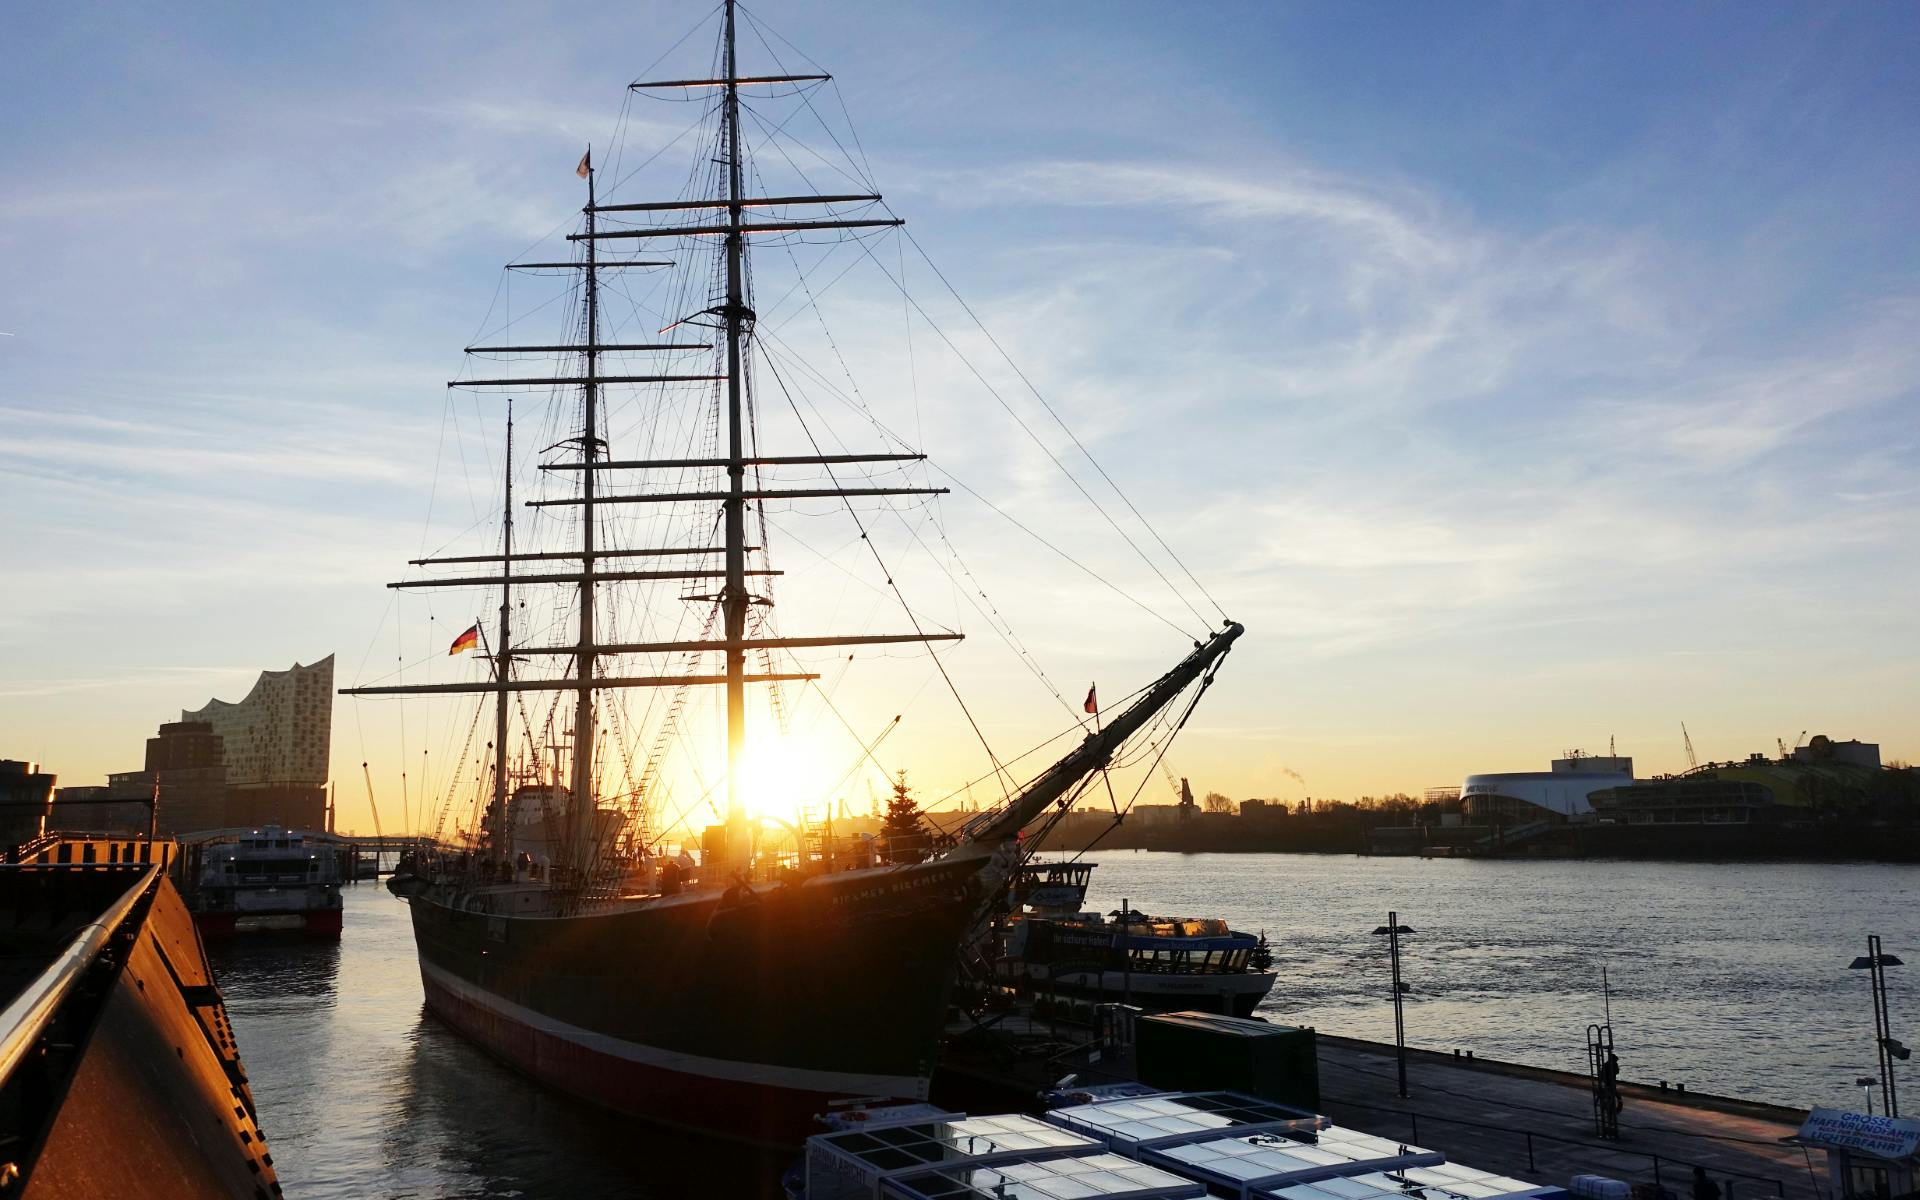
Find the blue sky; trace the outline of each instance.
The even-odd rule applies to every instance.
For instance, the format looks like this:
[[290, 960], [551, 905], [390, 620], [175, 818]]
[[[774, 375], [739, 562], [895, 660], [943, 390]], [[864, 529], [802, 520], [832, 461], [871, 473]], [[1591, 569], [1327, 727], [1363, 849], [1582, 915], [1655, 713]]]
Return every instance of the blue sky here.
[[[1249, 636], [1171, 761], [1206, 787], [1253, 796], [1342, 795], [1418, 788], [1616, 740], [1648, 770], [1681, 767], [1679, 721], [1706, 757], [1738, 757], [1809, 727], [1920, 756], [1916, 442], [1920, 440], [1920, 138], [1920, 11], [1901, 5], [819, 5], [764, 3], [751, 11], [834, 73], [873, 172], [916, 238]], [[566, 223], [580, 202], [571, 166], [587, 140], [606, 145], [631, 80], [699, 19], [697, 7], [342, 4], [315, 7], [70, 5], [16, 11], [0, 106], [0, 501], [11, 586], [0, 612], [0, 753], [41, 759], [72, 783], [137, 765], [141, 738], [178, 708], [243, 694], [255, 671], [338, 651], [346, 683], [398, 635], [384, 583], [456, 514], [484, 509], [483, 410], [449, 401], [443, 387], [494, 298], [499, 264]], [[911, 417], [935, 456], [1021, 509], [1160, 609], [1175, 605], [949, 365], [900, 359], [898, 294], [849, 282], [842, 343], [876, 397], [914, 389]], [[1180, 640], [955, 507], [949, 532], [974, 536], [967, 560], [1062, 691], [1132, 687], [1179, 653]], [[1059, 708], [984, 652], [948, 661], [1008, 745], [1059, 726]], [[398, 772], [397, 710], [344, 702], [336, 712], [336, 778], [353, 779], [363, 756]], [[930, 711], [895, 756], [937, 787], [973, 769], [946, 747], [955, 714]], [[688, 105], [634, 107], [626, 153], [644, 155], [692, 119]], [[711, 44], [700, 34], [663, 65], [698, 69]]]

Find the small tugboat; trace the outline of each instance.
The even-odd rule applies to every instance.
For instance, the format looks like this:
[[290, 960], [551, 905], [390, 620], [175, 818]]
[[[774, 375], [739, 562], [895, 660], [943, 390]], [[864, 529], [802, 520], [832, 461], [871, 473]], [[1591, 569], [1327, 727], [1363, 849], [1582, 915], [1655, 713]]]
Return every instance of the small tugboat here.
[[996, 979], [1018, 990], [1128, 1003], [1149, 1011], [1204, 1010], [1249, 1017], [1275, 983], [1271, 951], [1264, 937], [1233, 930], [1221, 919], [1151, 917], [1134, 910], [1102, 914], [1081, 910], [1094, 862], [1023, 865], [1012, 883], [1009, 915], [995, 962]]
[[324, 834], [273, 826], [243, 831], [225, 831], [211, 835], [196, 845], [198, 868], [192, 877], [197, 884], [189, 899], [195, 922], [204, 937], [219, 939], [250, 932], [277, 931], [338, 939], [342, 928], [341, 870], [335, 841]]

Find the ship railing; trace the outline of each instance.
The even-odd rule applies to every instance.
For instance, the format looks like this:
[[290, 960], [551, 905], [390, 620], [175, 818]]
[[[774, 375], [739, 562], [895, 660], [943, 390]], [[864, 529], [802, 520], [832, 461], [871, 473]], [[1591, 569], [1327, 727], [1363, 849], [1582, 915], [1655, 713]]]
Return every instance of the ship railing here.
[[1205, 951], [1188, 949], [1135, 947], [1125, 953], [1129, 955], [1128, 969], [1137, 974], [1178, 974], [1193, 975], [1240, 974], [1246, 971], [1251, 948], [1214, 949]]
[[79, 930], [65, 950], [0, 1013], [0, 1082], [10, 1079], [21, 1064], [36, 1053], [47, 1029], [69, 996], [80, 985], [113, 936], [160, 877], [160, 865], [148, 865], [122, 895], [97, 918]]

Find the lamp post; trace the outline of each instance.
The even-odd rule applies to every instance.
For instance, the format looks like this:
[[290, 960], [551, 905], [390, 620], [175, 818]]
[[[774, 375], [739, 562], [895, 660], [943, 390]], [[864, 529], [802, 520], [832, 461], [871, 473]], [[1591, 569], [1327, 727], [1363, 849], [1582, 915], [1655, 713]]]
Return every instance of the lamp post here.
[[1399, 945], [1399, 934], [1415, 932], [1411, 927], [1399, 923], [1397, 912], [1389, 911], [1387, 924], [1376, 928], [1372, 934], [1388, 936], [1392, 975], [1392, 994], [1396, 1035], [1396, 1052], [1399, 1098], [1408, 1098], [1402, 997], [1409, 989], [1401, 979]]
[[1868, 1116], [1874, 1116], [1872, 1087], [1880, 1081], [1870, 1076], [1862, 1076], [1855, 1079], [1855, 1085], [1861, 1089], [1866, 1102]]
[[1880, 1080], [1885, 1116], [1898, 1117], [1897, 1093], [1892, 1069], [1894, 1061], [1910, 1059], [1911, 1050], [1891, 1035], [1885, 977], [1885, 967], [1905, 965], [1899, 957], [1883, 953], [1879, 935], [1868, 935], [1868, 955], [1855, 958], [1849, 966], [1850, 970], [1867, 970], [1869, 974], [1874, 1009], [1876, 1050], [1880, 1067]]

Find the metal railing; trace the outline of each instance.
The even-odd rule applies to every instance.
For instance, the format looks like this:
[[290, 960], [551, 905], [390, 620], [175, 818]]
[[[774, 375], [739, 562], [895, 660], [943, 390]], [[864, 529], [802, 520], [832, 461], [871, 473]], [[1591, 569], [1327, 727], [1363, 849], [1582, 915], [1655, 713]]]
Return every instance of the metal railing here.
[[[1732, 1180], [1736, 1178], [1771, 1186], [1779, 1200], [1784, 1200], [1786, 1189], [1783, 1179], [1718, 1168], [1648, 1151], [1630, 1149], [1613, 1142], [1602, 1145], [1576, 1138], [1493, 1125], [1429, 1113], [1425, 1118], [1431, 1123], [1445, 1123], [1490, 1132], [1521, 1136], [1524, 1140], [1529, 1171], [1538, 1174], [1534, 1149], [1535, 1139], [1603, 1151], [1611, 1155], [1630, 1155], [1651, 1160], [1652, 1182], [1662, 1187], [1661, 1168], [1663, 1163], [1689, 1170], [1697, 1166], [1707, 1170], [1709, 1174], [1727, 1180], [1723, 1200], [1736, 1200]], [[1406, 1118], [1410, 1126], [1410, 1142], [1419, 1143], [1419, 1124], [1422, 1114], [1407, 1110], [1344, 1100], [1327, 1100], [1323, 1098], [1323, 1105], [1330, 1103], [1346, 1107], [1390, 1114]]]
[[105, 945], [160, 876], [160, 866], [148, 866], [118, 899], [92, 922], [82, 927], [67, 947], [0, 1014], [0, 1081], [6, 1080], [33, 1051], [56, 1013], [93, 964]]

